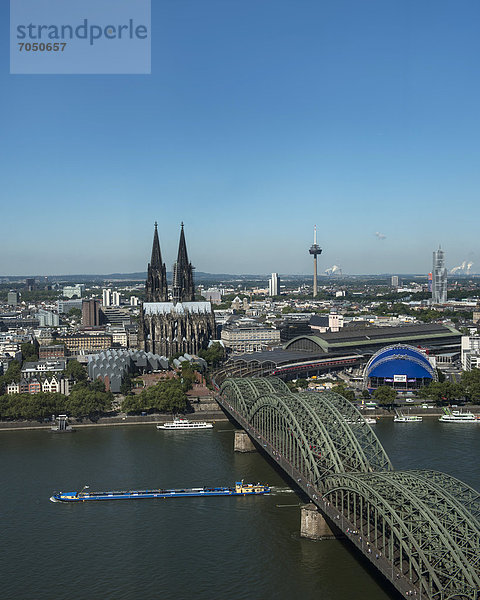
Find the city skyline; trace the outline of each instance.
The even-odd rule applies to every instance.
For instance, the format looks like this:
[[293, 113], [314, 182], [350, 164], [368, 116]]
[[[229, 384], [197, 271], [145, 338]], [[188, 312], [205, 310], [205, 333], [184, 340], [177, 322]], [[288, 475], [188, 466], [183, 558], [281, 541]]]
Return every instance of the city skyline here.
[[[167, 270], [174, 264], [179, 222], [184, 221], [195, 269], [208, 273], [311, 274], [311, 259], [305, 251], [315, 222], [323, 252], [318, 261], [319, 276], [335, 264], [346, 274], [429, 273], [433, 248], [443, 245], [448, 270], [473, 261], [472, 273], [480, 269], [480, 249], [476, 228], [479, 213], [477, 191], [480, 187], [477, 109], [480, 89], [478, 66], [480, 6], [469, 0], [460, 7], [443, 1], [432, 7], [410, 1], [396, 4], [373, 0], [366, 4], [351, 1], [301, 2], [302, 11], [285, 0], [223, 4], [209, 0], [202, 3], [155, 2], [152, 11], [152, 75], [30, 76], [8, 74], [8, 39], [3, 42], [0, 104], [3, 226], [1, 275], [143, 272], [150, 247], [153, 221], [158, 220], [160, 240]], [[8, 23], [8, 4], [0, 6], [0, 18]]]

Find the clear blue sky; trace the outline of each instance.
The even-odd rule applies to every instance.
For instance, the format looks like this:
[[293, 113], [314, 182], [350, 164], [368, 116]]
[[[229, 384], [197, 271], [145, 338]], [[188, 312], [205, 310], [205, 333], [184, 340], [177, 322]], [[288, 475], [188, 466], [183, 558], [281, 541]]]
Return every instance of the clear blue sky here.
[[320, 270], [338, 263], [346, 273], [427, 272], [431, 269], [432, 252], [441, 242], [449, 269], [467, 259], [475, 261], [473, 271], [480, 272], [479, 200], [480, 178], [480, 2], [473, 0], [152, 0], [152, 75], [33, 76], [9, 75], [8, 4], [1, 2], [0, 148], [1, 196], [0, 274], [126, 272], [144, 270], [150, 253], [154, 220], [158, 220], [162, 253], [169, 270], [176, 254], [180, 222], [184, 220], [189, 256], [198, 270], [216, 273], [310, 273], [311, 263], [308, 252], [316, 222], [324, 252], [318, 261]]

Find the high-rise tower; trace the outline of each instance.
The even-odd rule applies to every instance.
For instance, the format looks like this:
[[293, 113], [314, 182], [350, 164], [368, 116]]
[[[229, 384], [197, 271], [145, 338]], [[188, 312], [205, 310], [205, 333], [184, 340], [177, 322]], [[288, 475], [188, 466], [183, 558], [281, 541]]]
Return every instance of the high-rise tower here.
[[274, 296], [278, 296], [280, 293], [280, 279], [278, 273], [272, 273], [271, 277], [269, 281], [269, 296], [274, 297]]
[[190, 302], [195, 300], [195, 296], [193, 276], [193, 267], [191, 263], [189, 263], [184, 233], [184, 225], [182, 221], [177, 260], [173, 267], [173, 302]]
[[445, 267], [445, 253], [439, 246], [439, 249], [433, 252], [432, 286], [432, 304], [445, 304], [447, 301], [447, 271]]
[[168, 301], [168, 287], [166, 275], [166, 269], [165, 265], [162, 261], [157, 226], [157, 222], [155, 222], [155, 226], [151, 260], [148, 265], [146, 287], [146, 302], [164, 302]]
[[105, 307], [110, 307], [112, 303], [112, 290], [109, 288], [107, 288], [102, 290], [102, 305]]
[[318, 289], [317, 280], [317, 256], [322, 253], [322, 249], [318, 246], [317, 242], [316, 229], [316, 224], [314, 227], [314, 244], [310, 247], [309, 251], [310, 255], [313, 255], [314, 259], [314, 272], [313, 293], [313, 297], [317, 296]]

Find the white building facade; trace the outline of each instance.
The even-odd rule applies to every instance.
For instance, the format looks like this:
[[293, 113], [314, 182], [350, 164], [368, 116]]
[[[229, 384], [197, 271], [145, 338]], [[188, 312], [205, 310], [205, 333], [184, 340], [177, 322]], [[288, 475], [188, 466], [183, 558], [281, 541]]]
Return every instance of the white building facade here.
[[112, 304], [112, 290], [108, 288], [107, 289], [103, 289], [102, 294], [102, 305], [105, 307], [110, 307]]
[[269, 282], [269, 296], [274, 297], [274, 296], [278, 296], [280, 293], [280, 279], [278, 273], [272, 273]]
[[461, 359], [462, 369], [468, 371], [472, 370], [474, 368], [479, 368], [480, 362], [480, 335], [472, 335], [470, 336], [462, 336], [461, 341]]
[[85, 288], [85, 284], [75, 284], [77, 285], [67, 286], [63, 287], [62, 293], [64, 297], [71, 298], [73, 298], [73, 296], [78, 296], [76, 297], [81, 298]]

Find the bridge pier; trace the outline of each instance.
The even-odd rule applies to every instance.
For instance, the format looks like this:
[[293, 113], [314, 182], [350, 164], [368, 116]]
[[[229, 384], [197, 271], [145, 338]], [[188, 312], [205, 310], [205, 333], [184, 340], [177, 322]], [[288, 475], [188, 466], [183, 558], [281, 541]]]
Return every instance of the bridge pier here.
[[337, 537], [333, 532], [322, 515], [313, 503], [305, 504], [301, 509], [301, 520], [300, 535], [302, 537], [314, 540], [329, 539], [333, 539]]
[[245, 431], [241, 430], [236, 430], [234, 440], [234, 451], [239, 452], [252, 452], [257, 451], [252, 441], [249, 436]]

